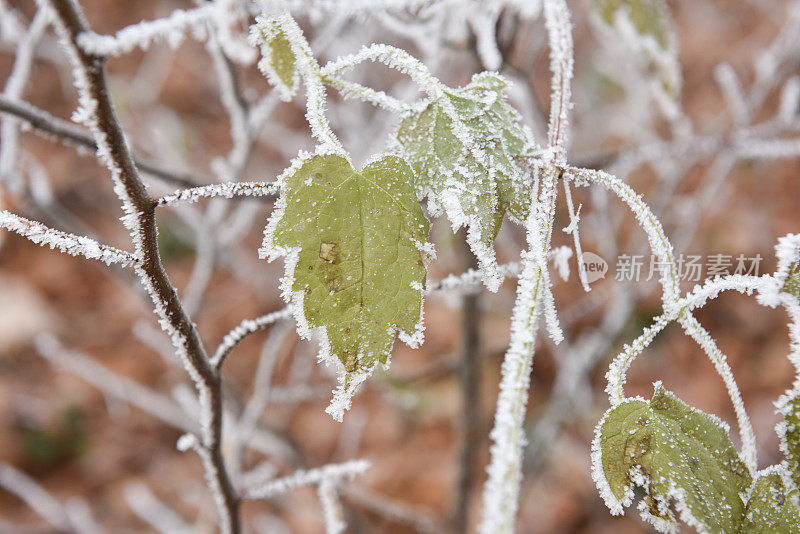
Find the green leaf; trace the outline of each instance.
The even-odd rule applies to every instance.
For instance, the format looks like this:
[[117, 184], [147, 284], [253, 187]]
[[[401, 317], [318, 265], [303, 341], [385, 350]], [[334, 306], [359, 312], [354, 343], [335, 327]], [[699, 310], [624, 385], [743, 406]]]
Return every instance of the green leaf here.
[[532, 154], [534, 149], [519, 122], [519, 116], [507, 101], [504, 91], [507, 83], [495, 73], [477, 74], [466, 87], [446, 90], [441, 97], [410, 113], [402, 121], [396, 136], [404, 156], [420, 179], [417, 185], [420, 194], [428, 195], [430, 210], [437, 216], [445, 211], [454, 228], [468, 226], [469, 242], [484, 272], [495, 269], [493, 244], [505, 214], [509, 213], [518, 220], [526, 219], [531, 203], [530, 181], [520, 167], [518, 158]]
[[640, 505], [642, 515], [652, 521], [660, 531], [677, 523], [670, 505], [671, 499], [679, 499], [688, 513], [703, 531], [729, 533], [738, 531], [745, 508], [739, 493], [745, 493], [753, 479], [730, 441], [726, 425], [719, 420], [687, 405], [657, 383], [652, 401], [631, 399], [610, 409], [598, 426], [593, 451], [594, 476], [602, 495], [614, 513], [622, 513], [624, 507], [631, 504], [636, 486], [644, 487], [645, 495]]
[[782, 289], [782, 291], [793, 295], [800, 299], [800, 263], [795, 263], [790, 266], [789, 275]]
[[295, 83], [295, 56], [290, 43], [284, 32], [280, 32], [269, 42], [270, 52], [270, 60], [276, 74], [281, 81], [289, 90], [293, 90]]
[[[659, 78], [662, 87], [666, 94], [674, 98], [678, 97], [681, 81], [680, 71], [675, 40], [670, 38], [671, 34], [669, 10], [664, 0], [593, 0], [593, 5], [603, 22], [613, 29], [620, 30], [616, 33], [635, 51], [647, 60], [646, 72]], [[638, 34], [645, 40], [653, 40], [656, 46], [630, 39], [630, 33], [619, 28], [617, 19], [628, 20]]]
[[291, 41], [277, 19], [268, 22], [257, 30], [260, 37], [262, 58], [259, 62], [259, 67], [266, 75], [270, 83], [278, 89], [283, 100], [290, 100], [295, 93], [299, 85], [299, 74], [296, 67], [297, 60], [296, 51]]
[[638, 32], [642, 35], [651, 35], [664, 50], [668, 47], [667, 31], [666, 8], [661, 0], [594, 0], [594, 5], [604, 22], [614, 27], [616, 18], [620, 12], [628, 17]]
[[788, 489], [781, 475], [776, 469], [769, 469], [759, 474], [753, 485], [740, 532], [744, 534], [790, 534], [800, 532], [800, 512], [797, 505], [797, 489]]
[[411, 170], [403, 160], [394, 156], [385, 156], [357, 172], [346, 159], [338, 155], [315, 155], [288, 170], [282, 178], [282, 192], [278, 207], [269, 220], [262, 253], [288, 256], [286, 283], [291, 284], [286, 298], [297, 308], [303, 307], [299, 323], [323, 330], [323, 355], [327, 351], [343, 365], [347, 379], [352, 375], [370, 372], [378, 362], [386, 363], [397, 331], [408, 341], [421, 337], [422, 319], [422, 293], [425, 283], [426, 271], [421, 250], [427, 240], [429, 225], [418, 202]]
[[779, 437], [781, 450], [783, 451], [788, 469], [792, 478], [796, 484], [800, 484], [800, 390], [796, 388], [782, 397], [778, 403], [778, 411], [783, 415], [784, 421], [776, 427]]

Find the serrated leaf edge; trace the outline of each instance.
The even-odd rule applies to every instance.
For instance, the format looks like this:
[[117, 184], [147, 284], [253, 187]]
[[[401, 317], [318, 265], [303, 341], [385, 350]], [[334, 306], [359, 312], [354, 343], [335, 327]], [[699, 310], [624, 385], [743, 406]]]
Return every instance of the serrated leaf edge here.
[[[475, 161], [491, 175], [495, 174], [493, 167], [487, 159], [485, 151], [478, 148], [471, 135], [467, 126], [455, 110], [449, 97], [460, 97], [457, 91], [466, 88], [471, 84], [480, 83], [481, 78], [491, 77], [498, 81], [502, 86], [499, 92], [490, 92], [484, 99], [473, 98], [477, 102], [491, 107], [504, 93], [505, 89], [511, 85], [510, 81], [499, 73], [492, 71], [485, 71], [473, 74], [469, 83], [462, 87], [442, 91], [436, 98], [426, 98], [413, 105], [397, 122], [393, 136], [395, 148], [401, 153], [403, 152], [397, 135], [403, 120], [412, 115], [420, 113], [431, 104], [436, 103], [453, 123], [453, 134], [466, 148]], [[483, 276], [483, 282], [490, 291], [497, 292], [504, 278], [499, 269], [494, 248], [483, 243], [480, 236], [479, 225], [473, 224], [460, 206], [441, 202], [443, 195], [437, 195], [430, 187], [422, 191], [423, 196], [427, 196], [431, 213], [438, 218], [444, 212], [450, 221], [453, 232], [464, 226], [467, 230], [467, 242], [478, 262], [478, 266]], [[522, 127], [526, 142], [526, 149], [535, 150], [530, 129]], [[497, 188], [497, 180], [493, 178], [491, 184], [495, 206], [499, 201], [499, 192]], [[519, 121], [522, 117], [514, 107], [509, 105], [514, 120]], [[508, 150], [504, 138], [500, 136], [504, 150]], [[519, 172], [520, 177], [524, 178], [523, 173]]]
[[[325, 326], [311, 327], [304, 313], [304, 291], [292, 291], [296, 266], [299, 260], [300, 247], [286, 247], [275, 245], [274, 238], [278, 224], [283, 219], [287, 205], [286, 195], [280, 194], [264, 231], [264, 236], [258, 252], [260, 258], [271, 262], [280, 257], [284, 257], [284, 273], [280, 281], [281, 296], [290, 307], [297, 326], [298, 335], [303, 339], [316, 340], [319, 345], [318, 361], [333, 369], [336, 374], [338, 387], [333, 390], [331, 402], [325, 410], [337, 421], [341, 422], [345, 411], [350, 409], [353, 397], [362, 383], [381, 365], [386, 370], [390, 365], [394, 340], [388, 350], [386, 362], [377, 361], [367, 369], [360, 367], [349, 373], [339, 359], [331, 356], [330, 344]], [[341, 153], [331, 148], [320, 144], [312, 154], [301, 150], [276, 180], [276, 184], [281, 190], [285, 190], [286, 180], [307, 163], [316, 157], [329, 156], [343, 157]], [[391, 324], [389, 329], [402, 341], [412, 348], [418, 348], [424, 340], [424, 285], [420, 284], [418, 288], [421, 294], [419, 319], [412, 332], [407, 332]], [[388, 152], [374, 156], [363, 165], [362, 170], [372, 164], [388, 156], [398, 157], [394, 153]], [[418, 243], [418, 250], [423, 251], [428, 249], [425, 243]], [[348, 157], [344, 159], [355, 169]]]
[[[639, 486], [643, 487], [649, 495], [649, 480], [642, 476], [636, 476], [634, 466], [631, 471], [633, 482], [624, 487], [625, 496], [620, 500], [617, 499], [610, 487], [604, 473], [602, 459], [601, 436], [602, 428], [609, 415], [621, 405], [634, 402], [643, 402], [650, 406], [650, 400], [640, 396], [626, 398], [610, 407], [604, 414], [596, 426], [591, 446], [591, 470], [592, 478], [601, 497], [612, 515], [624, 515], [624, 509], [629, 507], [632, 503], [634, 498], [634, 487]], [[687, 504], [684, 491], [671, 483], [666, 495], [666, 502], [673, 502], [681, 521], [694, 528], [701, 534], [711, 533], [707, 527], [697, 518], [692, 514]], [[679, 523], [665, 520], [649, 513], [645, 504], [641, 501], [637, 507], [642, 519], [650, 523], [659, 532], [670, 534], [679, 533]], [[712, 422], [728, 434], [731, 427], [716, 415], [700, 412], [710, 418]], [[654, 397], [662, 390], [672, 394], [662, 386], [661, 380], [653, 383], [654, 389]], [[737, 452], [741, 458], [741, 453]]]
[[287, 39], [297, 62], [297, 58], [302, 56], [302, 50], [297, 47], [295, 38], [287, 33], [280, 25], [278, 17], [267, 18], [260, 16], [252, 27], [249, 39], [251, 45], [261, 48], [261, 57], [258, 62], [258, 68], [267, 78], [268, 82], [277, 90], [281, 100], [285, 102], [291, 101], [297, 93], [300, 85], [300, 73], [297, 63], [294, 69], [291, 88], [282, 80], [271, 61], [271, 42], [281, 34]]

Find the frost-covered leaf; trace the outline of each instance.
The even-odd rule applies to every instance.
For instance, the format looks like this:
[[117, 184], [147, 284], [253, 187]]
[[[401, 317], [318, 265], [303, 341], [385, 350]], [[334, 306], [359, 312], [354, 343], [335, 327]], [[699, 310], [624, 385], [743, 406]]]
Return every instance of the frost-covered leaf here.
[[519, 116], [507, 101], [504, 91], [507, 82], [496, 74], [484, 73], [475, 76], [466, 87], [444, 90], [442, 95], [404, 117], [398, 130], [397, 137], [404, 156], [418, 175], [418, 192], [428, 195], [431, 212], [438, 216], [444, 211], [454, 228], [467, 225], [470, 245], [484, 271], [492, 277], [496, 270], [493, 243], [506, 212], [518, 220], [525, 220], [531, 203], [530, 182], [518, 164], [518, 157], [533, 154], [533, 147], [519, 122]]
[[662, 48], [668, 48], [666, 8], [662, 0], [594, 0], [594, 5], [604, 22], [611, 26], [615, 24], [617, 16], [621, 14], [628, 17], [637, 31], [642, 35], [651, 35]]
[[260, 39], [253, 42], [261, 46], [262, 58], [259, 62], [259, 69], [265, 73], [270, 83], [278, 89], [282, 99], [289, 100], [296, 93], [299, 83], [299, 74], [296, 67], [296, 51], [286, 33], [277, 21], [266, 22], [258, 27]]
[[737, 532], [744, 512], [744, 505], [740, 496], [750, 485], [752, 477], [729, 439], [727, 426], [717, 418], [690, 407], [657, 383], [652, 400], [629, 399], [610, 409], [598, 426], [593, 449], [593, 467], [595, 480], [603, 497], [613, 513], [621, 513], [633, 500], [635, 487], [642, 487], [646, 493], [639, 505], [642, 515], [664, 532], [677, 523], [669, 502], [674, 499], [683, 519], [708, 532]]
[[788, 469], [792, 478], [796, 484], [800, 485], [800, 393], [796, 388], [780, 399], [778, 405], [779, 411], [783, 416], [783, 420], [776, 428], [778, 432], [782, 451], [783, 451]]
[[301, 328], [320, 329], [323, 356], [328, 354], [340, 362], [344, 371], [344, 388], [348, 390], [352, 377], [365, 377], [379, 362], [386, 363], [397, 331], [409, 344], [421, 342], [422, 320], [422, 293], [425, 283], [426, 271], [421, 250], [427, 240], [429, 225], [418, 202], [411, 170], [403, 160], [395, 156], [385, 156], [371, 163], [358, 173], [344, 157], [336, 155], [314, 155], [289, 169], [281, 179], [282, 192], [277, 209], [268, 223], [262, 252], [271, 257], [287, 255], [287, 275], [284, 280], [285, 297], [295, 308]]
[[614, 30], [617, 36], [631, 48], [647, 60], [647, 69], [650, 74], [656, 74], [660, 79], [663, 89], [672, 96], [677, 95], [680, 83], [680, 72], [677, 56], [677, 47], [672, 31], [668, 7], [663, 0], [593, 0], [593, 5], [603, 23]]
[[753, 485], [740, 532], [744, 534], [790, 534], [800, 532], [800, 512], [797, 501], [797, 489], [788, 489], [778, 469], [771, 469], [759, 474]]
[[270, 62], [276, 74], [281, 81], [289, 90], [293, 90], [295, 83], [295, 57], [291, 47], [291, 43], [283, 32], [279, 32], [269, 43], [270, 51]]
[[782, 291], [789, 293], [799, 298], [800, 298], [800, 263], [794, 263], [789, 270], [789, 274], [783, 287]]

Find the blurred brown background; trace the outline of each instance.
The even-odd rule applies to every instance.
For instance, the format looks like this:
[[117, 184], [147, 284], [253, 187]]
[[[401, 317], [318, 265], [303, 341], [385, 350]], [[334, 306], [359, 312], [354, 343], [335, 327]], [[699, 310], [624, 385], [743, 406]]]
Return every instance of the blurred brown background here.
[[[0, 459], [31, 476], [61, 502], [83, 497], [102, 532], [152, 532], [130, 506], [130, 495], [141, 482], [199, 531], [214, 531], [214, 518], [196, 455], [175, 450], [180, 431], [49, 364], [32, 345], [36, 334], [53, 332], [66, 348], [84, 353], [111, 370], [171, 399], [189, 386], [183, 372], [141, 339], [159, 340], [148, 301], [126, 274], [106, 269], [102, 264], [58, 254], [3, 231], [0, 235]], [[342, 497], [352, 532], [417, 532], [413, 525], [391, 520], [372, 509], [363, 493], [396, 502], [419, 516], [444, 520], [452, 516], [459, 470], [462, 398], [457, 364], [462, 350], [460, 297], [435, 295], [426, 301], [426, 342], [418, 351], [396, 343], [390, 370], [370, 380], [341, 425], [324, 413], [332, 378], [315, 366], [315, 345], [289, 335], [281, 348], [273, 383], [308, 387], [299, 402], [271, 402], [261, 420], [290, 450], [278, 472], [365, 457], [374, 464]], [[174, 53], [162, 44], [108, 61], [114, 100], [135, 149], [156, 159], [173, 150], [172, 165], [212, 175], [210, 160], [230, 148], [228, 119], [203, 44], [187, 38]], [[608, 361], [658, 313], [659, 295], [652, 284], [636, 298], [628, 320], [589, 373], [592, 390], [572, 414], [564, 414], [546, 445], [528, 453], [517, 531], [528, 533], [649, 533], [635, 512], [612, 519], [591, 482], [589, 450], [593, 427], [609, 404], [603, 392]], [[726, 132], [734, 126], [712, 72], [718, 63], [729, 62], [746, 87], [754, 78], [753, 59], [784, 27], [789, 1], [669, 2], [680, 45], [679, 57], [684, 81], [680, 102], [699, 133]], [[775, 267], [773, 248], [778, 236], [800, 230], [800, 171], [795, 158], [775, 161], [738, 160], [710, 206], [702, 206], [696, 234], [679, 253], [763, 256], [761, 273]], [[751, 296], [725, 295], [696, 314], [727, 354], [756, 429], [761, 465], [780, 461], [772, 402], [793, 382], [784, 313], [759, 307]], [[30, 133], [21, 133], [21, 145], [46, 169], [57, 204], [106, 243], [129, 249], [108, 174], [90, 155]], [[278, 287], [283, 265], [255, 259], [270, 203], [249, 200], [260, 213], [240, 241], [249, 274], [244, 278], [223, 264], [216, 269], [194, 320], [211, 349], [239, 321], [283, 307]], [[649, 396], [657, 378], [685, 401], [736, 424], [721, 380], [695, 343], [674, 326], [661, 335], [632, 368], [627, 393]], [[602, 91], [593, 49], [597, 39], [586, 16], [589, 2], [570, 2], [576, 27], [576, 71], [572, 153], [577, 158], [636, 145], [637, 139], [605, 130], [604, 116], [624, 108], [625, 97]], [[469, 397], [480, 413], [477, 476], [470, 507], [473, 524], [477, 519], [502, 356], [506, 346], [515, 282], [510, 279], [497, 294], [481, 293], [480, 389]], [[283, 129], [259, 138], [242, 179], [272, 180], [292, 157], [273, 138], [298, 149], [310, 147], [301, 101], [277, 106], [272, 120]], [[323, 532], [321, 511], [313, 489], [299, 489], [276, 499], [246, 503], [243, 511], [251, 526], [265, 532]], [[50, 36], [40, 43], [24, 99], [67, 120], [76, 103], [61, 53]], [[615, 265], [590, 295], [602, 301], [595, 307], [581, 289], [572, 257], [572, 276], [565, 282], [554, 276], [554, 293], [570, 339], [597, 327], [606, 313]], [[543, 23], [538, 19], [521, 22], [506, 61], [524, 72], [540, 108], [546, 110], [549, 85]], [[83, 0], [82, 5], [95, 32], [112, 33], [127, 25], [192, 6], [191, 2]], [[162, 250], [172, 282], [180, 289], [188, 284], [198, 246], [185, 221], [166, 210], [159, 213]], [[249, 393], [265, 334], [261, 331], [237, 347], [225, 367], [231, 405], [241, 404]], [[546, 411], [560, 366], [544, 333], [536, 350], [528, 428]], [[55, 532], [16, 497], [0, 489], [0, 528], [15, 532]], [[432, 232], [439, 255], [432, 268], [432, 279], [464, 270], [464, 260], [447, 225], [439, 222]], [[413, 47], [406, 39], [359, 20], [342, 28], [348, 41], [337, 54], [374, 41]], [[463, 83], [480, 67], [466, 40], [465, 51], [454, 45], [457, 63], [432, 68], [451, 84]], [[348, 108], [330, 91], [333, 126], [388, 119], [357, 103]], [[678, 180], [678, 194], [688, 196], [704, 184], [711, 160], [700, 157]], [[650, 201], [663, 181], [646, 164], [633, 171], [627, 180]], [[633, 218], [617, 205], [613, 213], [620, 221], [619, 253], [638, 250]], [[41, 221], [46, 216], [21, 194], [6, 190], [0, 196], [3, 207]], [[515, 261], [523, 235], [509, 223], [498, 248], [502, 261]], [[239, 77], [246, 95], [269, 92], [266, 80], [252, 67], [240, 70]], [[754, 117], [756, 121], [771, 117], [778, 106], [780, 85], [776, 85]], [[0, 84], [11, 73], [15, 47], [4, 43], [0, 56]], [[571, 238], [559, 231], [569, 223], [562, 199], [554, 245], [571, 245]], [[669, 199], [662, 211], [668, 236], [680, 223]], [[9, 4], [29, 21], [36, 11], [33, 1], [14, 0]], [[589, 192], [577, 191], [585, 217], [595, 209]], [[300, 19], [311, 39], [324, 26]], [[358, 151], [358, 131], [344, 136], [347, 147]], [[584, 250], [598, 250], [590, 229], [585, 235]], [[668, 128], [656, 119], [649, 131], [661, 133]], [[370, 80], [390, 84], [382, 69]], [[160, 84], [155, 95], [141, 96], [154, 83]], [[781, 80], [798, 73], [796, 64]], [[355, 109], [364, 116], [341, 116]]]

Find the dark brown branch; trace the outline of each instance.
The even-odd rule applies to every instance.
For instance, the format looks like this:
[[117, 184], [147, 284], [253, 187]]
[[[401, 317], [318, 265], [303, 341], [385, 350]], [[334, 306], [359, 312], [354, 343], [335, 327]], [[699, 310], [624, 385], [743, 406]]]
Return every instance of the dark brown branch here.
[[185, 311], [165, 271], [159, 255], [155, 214], [156, 201], [149, 196], [141, 179], [112, 104], [107, 85], [103, 58], [85, 54], [77, 44], [78, 34], [88, 31], [83, 15], [75, 0], [49, 0], [57, 17], [57, 25], [77, 71], [77, 83], [83, 106], [89, 105], [97, 144], [112, 170], [112, 175], [117, 182], [115, 190], [125, 206], [127, 226], [131, 229], [135, 248], [140, 261], [136, 270], [151, 297], [162, 324], [171, 336], [198, 390], [203, 411], [201, 425], [203, 432], [201, 446], [206, 453], [202, 455], [208, 481], [217, 498], [220, 526], [224, 533], [237, 534], [241, 531], [239, 501], [227, 472], [221, 450], [222, 412], [222, 388], [219, 374], [210, 363], [193, 323]]
[[[459, 469], [453, 518], [454, 532], [467, 532], [469, 522], [470, 498], [477, 479], [477, 465], [479, 447], [481, 440], [480, 407], [480, 328], [481, 324], [480, 291], [464, 292], [462, 299], [462, 356], [459, 370], [462, 402], [460, 429], [461, 448], [459, 460]], [[465, 240], [461, 240], [461, 254], [464, 259], [465, 268], [477, 269], [477, 263]]]
[[[62, 119], [56, 117], [47, 112], [28, 103], [11, 99], [4, 95], [0, 94], [0, 112], [13, 116], [23, 121], [35, 130], [48, 135], [54, 136], [65, 142], [96, 151], [97, 145], [92, 135], [82, 128]], [[133, 160], [139, 170], [165, 182], [183, 187], [192, 187], [214, 181], [209, 177], [194, 175], [176, 170], [167, 169], [146, 159], [139, 155], [133, 154]]]

